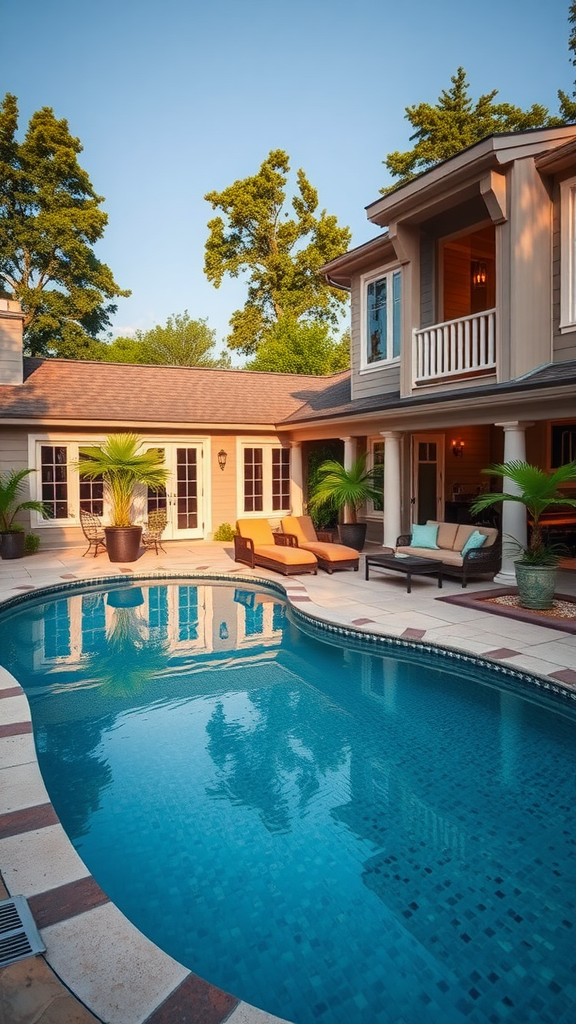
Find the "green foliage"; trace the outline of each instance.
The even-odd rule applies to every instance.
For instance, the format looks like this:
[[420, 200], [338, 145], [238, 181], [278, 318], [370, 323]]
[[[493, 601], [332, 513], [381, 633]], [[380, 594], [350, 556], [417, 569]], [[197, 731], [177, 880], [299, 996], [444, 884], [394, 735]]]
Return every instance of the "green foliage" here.
[[[560, 115], [565, 123], [569, 123], [576, 122], [576, 91], [573, 91], [571, 98], [563, 91], [559, 89], [558, 94], [560, 109]], [[569, 6], [568, 21], [571, 29], [568, 41], [568, 48], [571, 54], [571, 64], [576, 67], [576, 0], [574, 0]]]
[[[311, 449], [308, 454], [307, 495], [313, 494], [320, 479], [320, 466], [329, 460], [337, 460], [342, 448], [341, 443], [328, 443], [320, 447]], [[338, 522], [338, 507], [331, 501], [327, 501], [321, 505], [312, 509], [307, 503], [306, 510], [311, 517], [316, 531], [336, 526]]]
[[235, 278], [246, 274], [248, 281], [248, 296], [244, 308], [235, 312], [230, 321], [232, 330], [227, 340], [229, 347], [251, 355], [256, 351], [273, 324], [285, 317], [298, 321], [304, 319], [315, 322], [337, 324], [339, 312], [347, 300], [342, 291], [329, 286], [319, 271], [322, 265], [346, 251], [351, 238], [350, 229], [339, 227], [336, 218], [324, 210], [317, 214], [318, 196], [301, 169], [297, 171], [297, 189], [291, 203], [293, 216], [284, 208], [286, 200], [285, 186], [290, 168], [288, 155], [283, 150], [273, 150], [262, 164], [257, 174], [235, 182], [221, 192], [212, 191], [204, 197], [220, 214], [208, 222], [209, 236], [206, 243], [204, 269], [208, 279], [218, 289], [225, 275]]
[[406, 108], [406, 118], [415, 130], [409, 141], [415, 141], [413, 148], [405, 152], [396, 151], [387, 156], [384, 163], [391, 175], [397, 179], [394, 184], [380, 191], [385, 194], [405, 184], [416, 176], [493, 133], [525, 130], [532, 128], [551, 126], [562, 123], [562, 118], [550, 116], [547, 108], [540, 104], [533, 104], [527, 111], [508, 103], [494, 103], [498, 90], [481, 95], [475, 103], [469, 95], [465, 69], [460, 66], [451, 80], [450, 90], [442, 90], [436, 105], [423, 102]]
[[80, 166], [76, 158], [82, 150], [80, 140], [71, 136], [66, 119], [56, 120], [52, 108], [44, 107], [32, 115], [23, 142], [17, 140], [18, 110], [16, 97], [8, 93], [0, 106], [0, 282], [7, 293], [20, 300], [25, 316], [24, 326], [26, 350], [33, 355], [56, 355], [68, 358], [98, 358], [99, 344], [96, 336], [110, 324], [110, 317], [118, 307], [105, 301], [130, 292], [119, 289], [109, 267], [96, 258], [93, 247], [103, 235], [108, 217], [99, 208], [104, 199], [96, 194], [86, 172]]
[[213, 539], [216, 541], [232, 541], [238, 532], [230, 523], [226, 522], [221, 524], [213, 535]]
[[20, 500], [24, 489], [24, 479], [35, 470], [29, 469], [13, 470], [0, 474], [0, 532], [7, 532], [13, 530], [20, 530], [24, 529], [13, 522], [19, 512], [27, 510], [37, 512], [46, 517], [47, 513], [43, 502], [34, 500]]
[[559, 490], [565, 484], [576, 482], [576, 462], [569, 463], [554, 471], [547, 472], [520, 460], [514, 460], [507, 463], [492, 466], [484, 470], [485, 474], [508, 478], [517, 487], [517, 493], [491, 493], [479, 496], [470, 508], [473, 515], [504, 501], [512, 501], [520, 503], [526, 507], [533, 524], [528, 548], [523, 552], [522, 561], [535, 565], [556, 565], [560, 556], [557, 546], [544, 544], [539, 517], [549, 509], [560, 506], [568, 506], [576, 508], [576, 499], [568, 497]]
[[31, 533], [26, 533], [25, 542], [25, 554], [33, 554], [37, 552], [39, 548], [40, 544], [40, 538], [37, 534]]
[[328, 375], [350, 367], [350, 342], [348, 332], [337, 342], [333, 341], [328, 323], [299, 322], [290, 316], [285, 316], [273, 325], [260, 344], [254, 358], [246, 364], [246, 369], [253, 370], [295, 374]]
[[157, 326], [145, 332], [137, 331], [134, 338], [118, 337], [104, 348], [100, 358], [108, 362], [135, 363], [158, 365], [216, 367], [227, 368], [231, 366], [230, 354], [225, 353], [218, 357], [212, 353], [215, 343], [216, 331], [209, 328], [205, 319], [192, 320], [187, 310], [182, 314], [175, 314], [169, 317], [165, 326]]
[[373, 487], [373, 472], [366, 469], [366, 455], [364, 454], [357, 458], [349, 470], [336, 460], [327, 460], [318, 468], [319, 480], [310, 496], [307, 508], [315, 510], [326, 504], [338, 509], [347, 509], [350, 522], [357, 523], [357, 511], [368, 499], [377, 500], [381, 494]]
[[103, 478], [109, 489], [112, 506], [112, 526], [125, 527], [131, 525], [130, 514], [132, 498], [136, 484], [141, 483], [156, 491], [165, 485], [168, 473], [164, 465], [164, 455], [161, 449], [153, 448], [141, 451], [142, 440], [134, 434], [111, 434], [101, 447], [85, 446], [80, 449], [80, 457], [76, 467], [81, 477], [85, 479]]

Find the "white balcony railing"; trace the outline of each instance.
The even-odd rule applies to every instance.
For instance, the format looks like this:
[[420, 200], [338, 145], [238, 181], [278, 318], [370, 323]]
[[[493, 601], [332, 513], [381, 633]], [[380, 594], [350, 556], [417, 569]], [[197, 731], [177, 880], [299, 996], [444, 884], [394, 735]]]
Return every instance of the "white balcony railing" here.
[[480, 313], [413, 331], [414, 386], [442, 379], [456, 379], [460, 377], [477, 376], [493, 373], [496, 367], [496, 309], [491, 309]]

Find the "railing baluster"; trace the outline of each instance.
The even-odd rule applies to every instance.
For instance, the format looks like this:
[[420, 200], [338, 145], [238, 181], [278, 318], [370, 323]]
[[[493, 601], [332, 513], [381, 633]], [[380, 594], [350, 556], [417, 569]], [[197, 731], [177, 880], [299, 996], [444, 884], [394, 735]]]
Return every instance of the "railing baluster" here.
[[496, 364], [496, 309], [488, 311], [425, 328], [413, 332], [413, 350], [415, 383], [423, 383], [430, 380], [460, 376], [468, 372], [493, 372]]

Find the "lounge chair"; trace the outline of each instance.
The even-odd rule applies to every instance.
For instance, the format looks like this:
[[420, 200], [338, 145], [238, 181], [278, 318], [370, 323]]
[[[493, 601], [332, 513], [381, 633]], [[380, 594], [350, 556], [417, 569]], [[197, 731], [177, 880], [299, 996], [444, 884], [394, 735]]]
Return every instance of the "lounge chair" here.
[[235, 561], [244, 563], [253, 568], [257, 566], [270, 569], [285, 575], [308, 573], [317, 574], [318, 561], [312, 552], [298, 548], [294, 538], [281, 533], [274, 534], [267, 519], [238, 519], [237, 524], [238, 534], [234, 537]]
[[99, 518], [91, 513], [80, 508], [79, 512], [81, 528], [88, 543], [88, 547], [83, 554], [83, 557], [88, 554], [91, 548], [94, 547], [94, 558], [98, 553], [98, 548], [101, 546], [103, 550], [106, 550], [106, 544], [104, 528]]
[[319, 566], [330, 574], [336, 569], [344, 569], [351, 568], [358, 572], [359, 562], [359, 555], [357, 551], [350, 547], [330, 541], [333, 534], [315, 530], [311, 517], [307, 516], [287, 516], [282, 519], [282, 529], [285, 535], [294, 537], [299, 548], [313, 553], [318, 560]]
[[142, 538], [142, 543], [146, 549], [154, 549], [156, 554], [158, 554], [158, 547], [166, 554], [161, 542], [161, 536], [167, 524], [167, 514], [165, 510], [160, 509], [149, 512], [148, 520], [143, 529]]

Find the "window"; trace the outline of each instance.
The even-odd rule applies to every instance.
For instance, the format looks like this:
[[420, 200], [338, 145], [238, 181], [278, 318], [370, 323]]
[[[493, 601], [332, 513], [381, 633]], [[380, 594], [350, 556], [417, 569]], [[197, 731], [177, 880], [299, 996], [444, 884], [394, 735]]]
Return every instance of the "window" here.
[[401, 271], [398, 269], [371, 279], [365, 278], [366, 324], [366, 346], [364, 362], [366, 366], [398, 358], [400, 354], [401, 344]]
[[384, 465], [384, 455], [385, 445], [383, 440], [374, 440], [370, 442], [370, 463], [374, 476], [373, 475], [374, 488], [382, 495], [379, 499], [369, 502], [368, 507], [368, 512], [379, 513], [383, 512]]
[[56, 526], [64, 523], [78, 523], [78, 513], [80, 508], [101, 518], [105, 511], [104, 488], [102, 477], [92, 480], [81, 480], [75, 466], [82, 449], [82, 443], [65, 441], [57, 444], [50, 443], [32, 437], [29, 452], [30, 464], [38, 471], [31, 475], [31, 495], [34, 499], [43, 501], [48, 509], [46, 518], [35, 512], [31, 512], [31, 523], [34, 528]]
[[69, 500], [68, 479], [67, 446], [42, 445], [40, 453], [41, 497], [47, 508], [47, 518], [52, 519], [68, 519], [68, 508]]
[[551, 426], [551, 465], [552, 469], [557, 469], [576, 460], [576, 423], [567, 424], [556, 424]]
[[243, 473], [241, 506], [243, 513], [257, 513], [269, 515], [290, 510], [290, 450], [277, 445], [263, 444], [256, 447], [242, 445], [242, 455]]
[[571, 178], [561, 183], [561, 209], [560, 213], [561, 227], [561, 314], [560, 327], [572, 330], [576, 328], [576, 178]]

